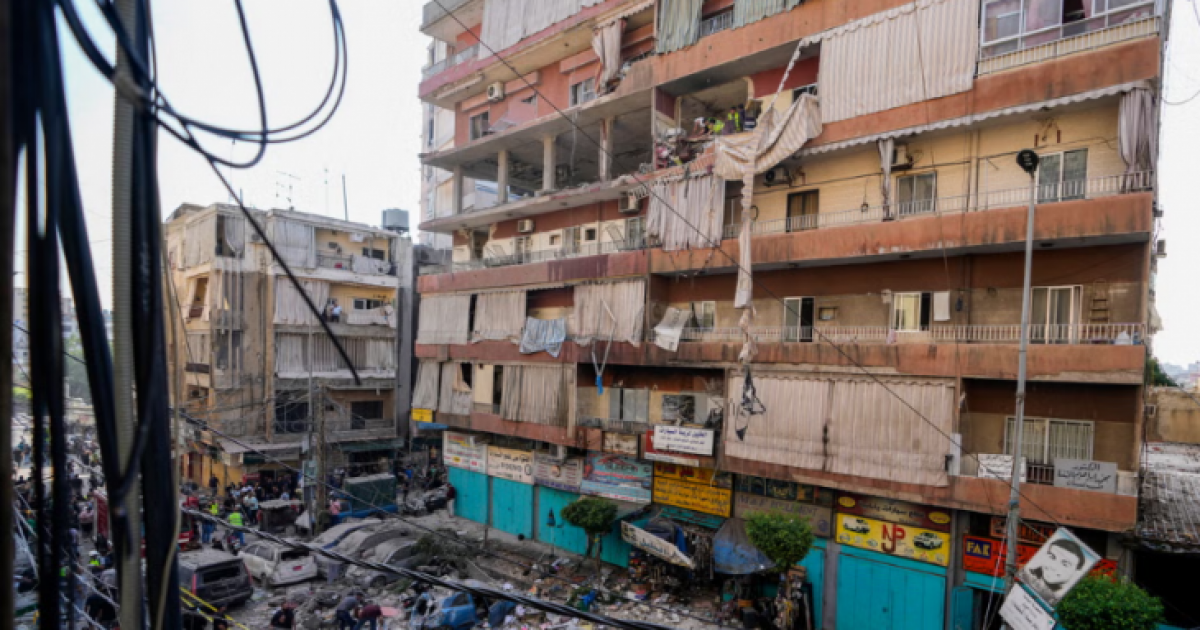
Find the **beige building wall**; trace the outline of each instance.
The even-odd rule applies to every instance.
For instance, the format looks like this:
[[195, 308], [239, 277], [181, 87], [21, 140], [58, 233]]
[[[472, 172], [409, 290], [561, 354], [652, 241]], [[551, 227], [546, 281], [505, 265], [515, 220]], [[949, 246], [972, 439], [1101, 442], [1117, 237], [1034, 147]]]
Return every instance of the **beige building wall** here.
[[1155, 417], [1147, 419], [1150, 441], [1158, 441], [1200, 444], [1200, 406], [1192, 398], [1200, 398], [1195, 394], [1190, 395], [1173, 388], [1164, 388], [1160, 387], [1153, 390], [1152, 402], [1156, 405]]

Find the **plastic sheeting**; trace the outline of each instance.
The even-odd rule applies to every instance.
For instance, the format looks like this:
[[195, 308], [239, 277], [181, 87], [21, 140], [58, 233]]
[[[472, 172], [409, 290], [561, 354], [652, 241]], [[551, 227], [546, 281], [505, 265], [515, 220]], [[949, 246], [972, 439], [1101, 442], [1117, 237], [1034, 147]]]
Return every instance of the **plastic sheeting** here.
[[764, 571], [772, 568], [776, 565], [751, 543], [745, 528], [745, 522], [739, 518], [731, 518], [726, 520], [713, 539], [713, 567], [716, 572], [729, 575], [747, 575]]
[[803, 0], [737, 0], [734, 4], [733, 28], [739, 28], [793, 8], [801, 4]]
[[581, 9], [600, 4], [604, 0], [487, 0], [484, 9], [480, 38], [482, 45], [479, 51], [479, 58], [486, 58], [492, 56], [493, 52], [500, 53], [525, 38], [579, 13]]
[[606, 86], [617, 76], [621, 66], [621, 41], [626, 22], [623, 18], [597, 27], [593, 32], [592, 47], [599, 60], [600, 68], [596, 83], [597, 94], [607, 92]]
[[526, 318], [526, 292], [518, 290], [480, 294], [476, 296], [476, 311], [471, 341], [476, 342], [487, 340], [510, 340], [517, 343], [521, 338], [522, 329]]
[[[725, 452], [728, 456], [812, 470], [923, 485], [946, 486], [945, 456], [952, 448], [945, 436], [951, 434], [955, 398], [953, 385], [946, 380], [885, 378], [879, 382], [863, 376], [761, 374], [753, 380], [766, 413], [747, 418], [739, 409], [744, 377], [735, 375], [728, 382], [730, 406], [727, 417], [732, 418], [734, 430], [725, 432]], [[745, 439], [738, 438], [737, 431], [745, 427]]]
[[681, 338], [683, 329], [693, 316], [691, 311], [668, 307], [665, 316], [654, 329], [655, 335], [654, 340], [656, 345], [668, 351], [676, 351]]
[[664, 54], [693, 45], [699, 39], [703, 0], [660, 0], [658, 7], [656, 33], [656, 53]]
[[435, 361], [423, 361], [419, 363], [416, 381], [413, 392], [412, 408], [434, 410], [438, 408], [439, 385], [441, 366]]
[[503, 389], [501, 399], [501, 417], [508, 420], [555, 426], [567, 426], [567, 398], [566, 387], [568, 383], [567, 374], [563, 367], [559, 365], [547, 366], [505, 365], [503, 371]]
[[645, 304], [645, 282], [640, 280], [607, 283], [576, 285], [574, 293], [574, 312], [570, 319], [570, 332], [578, 345], [587, 346], [594, 339], [608, 341], [611, 333], [613, 342], [625, 342], [640, 347], [643, 333], [643, 316]]
[[473, 404], [471, 387], [466, 383], [462, 375], [463, 366], [470, 364], [465, 364], [448, 362], [441, 365], [441, 379], [438, 412], [456, 415], [470, 415]]
[[712, 248], [720, 245], [723, 233], [725, 179], [716, 176], [702, 175], [697, 177], [654, 183], [648, 211], [647, 234], [661, 239], [663, 251], [674, 251], [697, 248]]
[[288, 265], [311, 269], [317, 266], [315, 235], [314, 226], [303, 223], [275, 217], [272, 224], [272, 241], [282, 260]]
[[[306, 304], [302, 296], [290, 279], [285, 276], [276, 277], [274, 323], [289, 325], [317, 325], [318, 321]], [[330, 284], [324, 281], [316, 280], [302, 280], [301, 284], [313, 303], [320, 309], [324, 309], [330, 295]]]
[[527, 317], [523, 336], [520, 343], [519, 352], [523, 354], [529, 354], [544, 351], [556, 358], [560, 355], [562, 346], [566, 338], [566, 318], [562, 318], [550, 320], [543, 320]]
[[417, 337], [417, 344], [468, 344], [471, 295], [450, 295], [448, 296], [426, 296], [421, 299], [419, 310], [419, 323]]
[[825, 123], [838, 121], [966, 91], [972, 88], [978, 48], [978, 14], [980, 4], [978, 0], [919, 0], [846, 25], [813, 39], [823, 38], [819, 67], [822, 116]]

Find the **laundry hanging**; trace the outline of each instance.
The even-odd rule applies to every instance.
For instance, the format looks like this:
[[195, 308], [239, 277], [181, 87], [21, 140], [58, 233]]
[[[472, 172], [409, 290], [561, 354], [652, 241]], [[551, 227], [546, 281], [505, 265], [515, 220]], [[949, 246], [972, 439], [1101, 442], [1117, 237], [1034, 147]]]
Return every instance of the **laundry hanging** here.
[[654, 330], [654, 337], [655, 345], [669, 351], [676, 351], [682, 336], [683, 329], [693, 316], [692, 311], [668, 307], [666, 313]]
[[544, 351], [556, 358], [559, 356], [563, 344], [566, 338], [566, 318], [561, 318], [550, 320], [535, 319], [530, 317], [526, 319], [525, 329], [520, 343], [519, 352], [523, 354], [530, 354]]

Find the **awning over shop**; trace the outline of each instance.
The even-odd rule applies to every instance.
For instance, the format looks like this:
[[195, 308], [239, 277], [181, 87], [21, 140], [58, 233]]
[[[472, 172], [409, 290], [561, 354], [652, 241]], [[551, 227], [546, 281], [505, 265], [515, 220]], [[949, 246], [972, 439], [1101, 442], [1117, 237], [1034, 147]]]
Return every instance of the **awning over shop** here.
[[633, 546], [667, 562], [689, 568], [695, 567], [693, 561], [673, 544], [654, 535], [626, 521], [621, 521], [622, 540]]
[[404, 440], [400, 439], [390, 439], [388, 440], [373, 440], [353, 442], [343, 442], [338, 444], [338, 448], [344, 452], [365, 452], [383, 450], [394, 450], [404, 447]]
[[775, 564], [750, 542], [745, 529], [745, 522], [738, 518], [731, 518], [726, 521], [713, 539], [714, 568], [715, 572], [731, 575], [748, 575], [774, 568]]
[[419, 432], [430, 432], [450, 429], [449, 425], [438, 423], [431, 423], [419, 422], [414, 424], [417, 428]]
[[1200, 445], [1172, 443], [1149, 443], [1143, 459], [1146, 470], [1143, 476], [1141, 490], [1141, 517], [1137, 530], [1137, 538], [1142, 545], [1160, 552], [1181, 553], [1197, 553], [1200, 549]]

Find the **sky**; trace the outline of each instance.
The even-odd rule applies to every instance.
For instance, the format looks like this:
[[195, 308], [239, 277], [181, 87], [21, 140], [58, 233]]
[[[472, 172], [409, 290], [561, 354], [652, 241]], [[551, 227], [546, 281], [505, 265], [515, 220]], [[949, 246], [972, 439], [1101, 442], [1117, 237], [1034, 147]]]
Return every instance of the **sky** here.
[[[344, 101], [331, 123], [314, 136], [292, 144], [271, 146], [262, 163], [252, 169], [228, 173], [249, 205], [343, 216], [341, 177], [346, 175], [349, 219], [378, 226], [383, 208], [406, 208], [414, 225], [419, 211], [421, 106], [416, 94], [429, 40], [418, 31], [423, 0], [353, 0], [340, 3], [349, 47], [349, 78]], [[1175, 0], [1166, 61], [1160, 168], [1161, 237], [1169, 241], [1169, 256], [1159, 261], [1156, 286], [1157, 304], [1166, 328], [1154, 338], [1155, 353], [1164, 361], [1180, 364], [1200, 360], [1200, 327], [1187, 324], [1197, 306], [1194, 271], [1200, 268], [1200, 249], [1191, 242], [1200, 232], [1194, 193], [1200, 151], [1200, 0]], [[233, 3], [195, 0], [152, 1], [162, 90], [176, 107], [190, 116], [220, 125], [255, 129], [259, 121], [254, 89]], [[326, 0], [247, 1], [247, 16], [264, 84], [270, 125], [290, 122], [308, 112], [322, 97], [333, 63], [333, 38]], [[70, 114], [83, 196], [105, 306], [110, 305], [111, 241], [110, 195], [113, 91], [82, 56], [66, 28], [62, 29]], [[183, 203], [206, 204], [231, 200], [203, 158], [165, 134], [160, 134], [159, 175], [164, 216]], [[113, 39], [93, 3], [77, 3], [95, 39], [111, 54]], [[245, 159], [254, 147], [209, 138], [205, 146], [217, 155]]]

